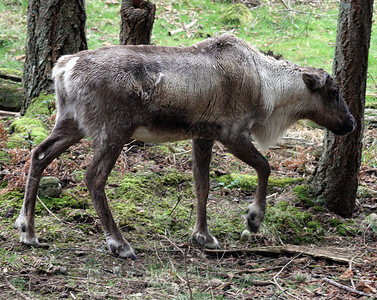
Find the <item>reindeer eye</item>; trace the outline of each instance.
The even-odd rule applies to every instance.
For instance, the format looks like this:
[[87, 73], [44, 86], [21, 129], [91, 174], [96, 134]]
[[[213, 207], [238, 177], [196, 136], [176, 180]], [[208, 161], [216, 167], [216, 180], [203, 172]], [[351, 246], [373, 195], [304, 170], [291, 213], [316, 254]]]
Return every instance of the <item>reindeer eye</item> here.
[[334, 98], [338, 98], [339, 93], [338, 90], [334, 90], [330, 91], [330, 97], [334, 99]]

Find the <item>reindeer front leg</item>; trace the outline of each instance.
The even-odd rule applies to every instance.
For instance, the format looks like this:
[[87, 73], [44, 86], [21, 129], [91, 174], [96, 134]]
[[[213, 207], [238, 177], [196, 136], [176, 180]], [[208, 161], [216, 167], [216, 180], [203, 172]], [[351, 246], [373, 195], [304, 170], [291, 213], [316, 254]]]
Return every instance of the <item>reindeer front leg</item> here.
[[214, 142], [214, 140], [206, 139], [193, 139], [193, 171], [194, 181], [197, 199], [197, 204], [196, 211], [197, 209], [196, 221], [192, 237], [199, 244], [208, 248], [220, 248], [220, 247], [216, 238], [212, 236], [207, 227], [207, 219], [206, 208], [209, 189], [209, 168], [211, 157], [211, 153]]
[[255, 169], [258, 176], [258, 183], [255, 200], [248, 206], [248, 213], [247, 221], [249, 229], [253, 232], [257, 232], [263, 220], [266, 207], [266, 199], [268, 179], [270, 172], [270, 167], [267, 160], [263, 156], [255, 147], [252, 143], [248, 134], [242, 134], [237, 137], [222, 142], [228, 149], [231, 153], [241, 160]]

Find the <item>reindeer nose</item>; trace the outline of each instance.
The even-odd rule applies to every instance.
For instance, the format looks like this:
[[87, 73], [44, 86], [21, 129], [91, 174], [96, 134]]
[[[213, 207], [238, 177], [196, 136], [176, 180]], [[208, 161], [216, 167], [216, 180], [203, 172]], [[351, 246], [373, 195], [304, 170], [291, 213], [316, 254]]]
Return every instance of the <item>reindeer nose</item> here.
[[341, 135], [349, 134], [349, 133], [353, 132], [356, 126], [356, 121], [354, 117], [350, 114], [348, 114], [347, 118], [344, 123], [343, 127], [341, 131]]
[[350, 124], [351, 129], [350, 129], [349, 133], [353, 132], [356, 126], [356, 121], [354, 117], [352, 117], [354, 116], [350, 114], [350, 120], [351, 126]]

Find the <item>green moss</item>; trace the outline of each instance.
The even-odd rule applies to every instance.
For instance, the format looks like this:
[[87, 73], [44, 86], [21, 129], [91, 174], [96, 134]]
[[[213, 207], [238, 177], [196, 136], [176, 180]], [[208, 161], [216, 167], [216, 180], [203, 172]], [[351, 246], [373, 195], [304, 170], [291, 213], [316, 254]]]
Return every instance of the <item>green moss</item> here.
[[0, 150], [0, 160], [1, 164], [5, 165], [11, 162], [11, 157], [9, 153], [3, 150]]
[[[75, 197], [75, 191], [67, 190], [62, 193], [60, 197], [56, 198], [44, 196], [40, 196], [41, 200], [48, 209], [52, 211], [58, 211], [65, 208], [72, 209], [88, 208], [90, 202], [89, 197], [85, 198], [85, 197]], [[39, 213], [45, 210], [44, 206], [38, 201], [36, 203], [36, 212]]]
[[265, 221], [266, 226], [285, 243], [301, 244], [306, 243], [312, 243], [321, 240], [324, 234], [324, 230], [318, 220], [311, 214], [307, 212], [303, 212], [286, 201], [280, 201], [271, 207], [267, 207]]
[[[233, 188], [239, 188], [250, 191], [255, 191], [258, 183], [258, 179], [257, 176], [251, 175], [246, 175], [235, 173], [223, 175], [215, 178], [219, 183], [220, 187], [224, 187], [232, 189]], [[273, 191], [277, 189], [285, 188], [286, 187], [303, 181], [305, 179], [299, 178], [291, 178], [287, 177], [279, 178], [271, 176], [269, 178], [268, 187], [269, 191]]]
[[303, 184], [304, 185], [300, 185], [293, 188], [293, 191], [297, 199], [303, 203], [307, 204], [308, 206], [312, 207], [317, 203], [313, 200], [314, 198], [312, 189], [310, 186]]
[[[17, 189], [17, 190], [10, 191], [4, 194], [0, 195], [0, 220], [1, 222], [5, 221], [9, 221], [10, 225], [10, 227], [13, 227], [14, 222], [17, 217], [22, 205], [24, 195], [22, 190], [21, 189]], [[10, 209], [14, 209], [13, 217], [9, 218], [3, 218], [3, 215]]]
[[191, 180], [191, 176], [181, 172], [172, 170], [174, 171], [169, 172], [163, 176], [162, 181], [164, 185], [172, 186], [176, 186], [184, 182], [184, 181], [188, 181]]
[[343, 225], [343, 222], [341, 220], [334, 218], [333, 218], [329, 220], [329, 225], [335, 227], [339, 225]]
[[21, 80], [22, 76], [22, 71], [10, 68], [4, 68], [0, 67], [0, 74], [4, 74], [9, 75], [20, 78]]
[[25, 116], [15, 120], [10, 126], [9, 129], [11, 133], [8, 140], [7, 147], [10, 148], [20, 147], [35, 146], [39, 144], [48, 137], [49, 131], [45, 124], [47, 118], [51, 115], [55, 108], [54, 101], [54, 95], [48, 95], [42, 94], [37, 98], [33, 99], [31, 104], [28, 109]]
[[1, 206], [4, 210], [11, 207], [15, 207], [20, 208], [22, 204], [23, 195], [23, 191], [20, 189], [15, 189], [17, 190], [10, 191], [0, 196], [0, 204]]
[[270, 176], [268, 184], [274, 187], [279, 188], [285, 188], [288, 186], [290, 186], [301, 182], [305, 180], [304, 178], [297, 178], [283, 177], [281, 178]]
[[346, 224], [342, 223], [344, 222], [340, 220], [335, 218], [333, 218], [328, 221], [328, 222], [330, 226], [336, 228], [338, 234], [342, 236], [346, 236], [347, 234], [347, 228]]
[[55, 108], [55, 94], [48, 94], [48, 95], [41, 93], [38, 97], [33, 99], [31, 103], [26, 112], [25, 117], [33, 117], [38, 116], [36, 117], [45, 116], [50, 116], [53, 112]]
[[251, 12], [244, 4], [238, 3], [236, 4], [229, 5], [229, 7], [225, 9], [222, 18], [223, 23], [227, 25], [242, 26], [244, 26], [250, 21], [251, 17]]
[[[182, 234], [188, 231], [190, 216], [192, 210], [193, 194], [191, 175], [185, 174], [177, 170], [173, 170], [170, 172], [157, 174], [157, 173], [126, 174], [120, 184], [118, 188], [108, 189], [107, 194], [110, 200], [109, 204], [114, 214], [116, 221], [122, 229], [132, 230], [136, 229], [146, 234], [157, 233], [163, 234], [167, 229], [177, 234]], [[116, 180], [116, 173], [110, 177], [110, 182]]]
[[[220, 239], [224, 243], [227, 241], [235, 240], [239, 240], [240, 234], [245, 228], [245, 223], [240, 215], [239, 211], [227, 210], [226, 209], [214, 212], [209, 209], [208, 215], [208, 219], [209, 227], [213, 235]], [[227, 205], [235, 205], [231, 203]]]
[[18, 142], [29, 143], [34, 146], [40, 144], [43, 140], [47, 138], [49, 132], [46, 128], [43, 122], [39, 119], [31, 117], [21, 117], [13, 122], [10, 126], [10, 131], [12, 133], [7, 144], [8, 148], [12, 148], [16, 146]]

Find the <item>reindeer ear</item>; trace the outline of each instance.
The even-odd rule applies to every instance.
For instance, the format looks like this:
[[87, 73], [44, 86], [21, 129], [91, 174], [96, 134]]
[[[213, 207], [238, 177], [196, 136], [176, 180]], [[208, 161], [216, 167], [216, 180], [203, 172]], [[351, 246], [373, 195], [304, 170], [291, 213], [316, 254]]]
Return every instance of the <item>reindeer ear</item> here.
[[304, 82], [310, 90], [315, 91], [323, 87], [325, 82], [325, 81], [321, 79], [318, 75], [310, 73], [303, 73], [302, 76]]

